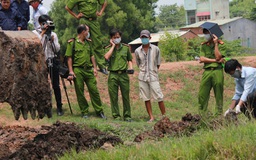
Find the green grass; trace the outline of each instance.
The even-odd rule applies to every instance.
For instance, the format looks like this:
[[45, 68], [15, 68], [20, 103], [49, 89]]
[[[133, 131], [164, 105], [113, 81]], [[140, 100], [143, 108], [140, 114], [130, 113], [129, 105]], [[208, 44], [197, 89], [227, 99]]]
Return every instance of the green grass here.
[[[256, 159], [255, 149], [256, 151], [256, 125], [254, 121], [248, 121], [243, 115], [239, 115], [240, 124], [236, 126], [232, 124], [213, 131], [206, 127], [202, 127], [195, 132], [192, 136], [172, 137], [168, 136], [159, 140], [149, 140], [138, 143], [133, 142], [135, 136], [145, 131], [153, 129], [154, 123], [146, 123], [148, 116], [146, 111], [144, 102], [139, 97], [139, 93], [137, 76], [131, 75], [131, 97], [132, 117], [134, 121], [131, 123], [113, 120], [111, 116], [111, 110], [109, 102], [103, 101], [105, 115], [109, 118], [106, 121], [95, 117], [94, 111], [91, 105], [89, 110], [91, 115], [90, 119], [82, 119], [80, 116], [80, 110], [77, 104], [73, 86], [68, 86], [68, 91], [71, 96], [71, 103], [74, 115], [70, 114], [69, 108], [66, 102], [63, 107], [65, 112], [63, 117], [57, 117], [55, 108], [53, 111], [53, 116], [51, 119], [45, 118], [38, 121], [33, 121], [30, 119], [26, 122], [29, 126], [50, 125], [58, 120], [63, 121], [76, 122], [74, 123], [83, 124], [120, 137], [125, 143], [117, 146], [112, 149], [106, 150], [101, 149], [81, 152], [77, 154], [74, 149], [58, 159], [65, 160], [73, 159], [80, 160], [86, 159], [91, 160], [163, 160], [178, 159], [182, 160], [227, 159]], [[197, 96], [202, 73], [201, 67], [197, 66], [189, 66], [186, 71], [177, 71], [173, 72], [160, 70], [160, 82], [165, 98], [165, 104], [168, 117], [173, 121], [179, 121], [183, 115], [187, 113], [198, 114]], [[229, 106], [234, 90], [234, 79], [225, 73], [224, 96], [224, 112]], [[98, 79], [101, 97], [108, 98], [107, 87], [107, 76], [99, 75]], [[0, 110], [1, 115], [10, 119], [14, 118], [9, 106], [5, 104], [7, 106]], [[152, 100], [153, 113], [158, 121], [161, 117], [157, 101]], [[181, 88], [176, 90], [170, 88], [164, 87], [166, 83], [170, 83], [170, 81], [181, 84]], [[213, 113], [215, 106], [215, 99], [212, 91], [209, 103], [208, 110]], [[119, 97], [120, 109], [120, 113], [122, 113], [122, 103]], [[6, 123], [1, 125], [8, 125], [7, 121]], [[63, 93], [63, 99], [66, 99]]]
[[75, 158], [76, 159], [111, 160], [120, 160], [124, 159], [129, 160], [159, 160], [180, 159], [184, 160], [191, 159], [199, 160], [206, 159], [254, 159], [256, 158], [255, 152], [256, 142], [255, 138], [256, 132], [255, 127], [255, 123], [251, 122], [244, 125], [238, 127], [233, 125], [228, 126], [228, 127], [213, 131], [209, 130], [199, 130], [197, 133], [190, 137], [179, 137], [181, 138], [166, 137], [158, 141], [146, 141], [142, 143], [133, 144], [132, 146], [122, 145], [118, 146], [113, 149], [107, 151], [102, 149], [95, 151], [89, 151], [82, 153], [76, 154], [78, 153], [73, 152], [66, 154], [61, 158], [62, 160]]

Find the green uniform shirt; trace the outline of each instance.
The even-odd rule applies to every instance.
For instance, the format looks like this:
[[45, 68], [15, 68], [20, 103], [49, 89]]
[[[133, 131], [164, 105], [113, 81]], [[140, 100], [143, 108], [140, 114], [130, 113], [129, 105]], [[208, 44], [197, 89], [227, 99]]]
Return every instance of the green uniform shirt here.
[[[202, 44], [200, 54], [200, 56], [203, 56], [207, 58], [214, 59], [215, 59], [214, 48], [214, 44], [210, 43], [211, 44]], [[204, 63], [204, 67], [202, 68], [218, 67], [220, 66], [220, 64], [216, 62], [212, 63]], [[219, 50], [222, 56], [223, 54], [224, 56], [225, 52], [223, 45], [219, 44], [219, 46], [218, 44]]]
[[[76, 37], [75, 40], [69, 43], [68, 42], [67, 49], [65, 55], [65, 56], [70, 57], [72, 57], [72, 54], [74, 55], [73, 64], [74, 67], [91, 67], [93, 66], [91, 60], [91, 56], [93, 56], [90, 45], [88, 41], [85, 41], [84, 44], [80, 42]], [[71, 52], [73, 52], [73, 45], [74, 47], [74, 53]], [[75, 42], [75, 46], [74, 44]]]
[[73, 9], [77, 4], [78, 9], [78, 13], [79, 12], [83, 13], [86, 18], [96, 18], [97, 16], [96, 17], [96, 12], [98, 8], [98, 4], [103, 5], [105, 1], [106, 0], [69, 0], [67, 4], [67, 7], [72, 10], [73, 10]]
[[125, 46], [121, 44], [120, 46], [121, 47], [117, 49], [115, 48], [109, 60], [109, 64], [108, 69], [110, 71], [116, 71], [127, 70], [128, 68], [127, 60], [128, 61], [132, 61], [132, 56], [129, 50], [129, 47]]

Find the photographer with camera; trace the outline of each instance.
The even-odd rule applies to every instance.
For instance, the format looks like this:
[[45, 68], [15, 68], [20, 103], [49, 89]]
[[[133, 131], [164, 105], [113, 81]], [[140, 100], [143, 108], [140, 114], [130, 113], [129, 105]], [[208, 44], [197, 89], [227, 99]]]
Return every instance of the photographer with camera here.
[[62, 106], [61, 93], [59, 81], [60, 81], [59, 73], [59, 69], [60, 61], [57, 53], [58, 53], [60, 49], [60, 45], [58, 41], [58, 37], [57, 37], [56, 33], [52, 32], [53, 29], [54, 31], [54, 24], [51, 19], [48, 15], [41, 15], [38, 20], [41, 27], [41, 31], [39, 30], [35, 30], [32, 32], [36, 33], [41, 41], [43, 48], [45, 56], [46, 64], [47, 64], [48, 72], [50, 75], [52, 85], [52, 89], [53, 88], [57, 106], [57, 115], [62, 117], [63, 113]]

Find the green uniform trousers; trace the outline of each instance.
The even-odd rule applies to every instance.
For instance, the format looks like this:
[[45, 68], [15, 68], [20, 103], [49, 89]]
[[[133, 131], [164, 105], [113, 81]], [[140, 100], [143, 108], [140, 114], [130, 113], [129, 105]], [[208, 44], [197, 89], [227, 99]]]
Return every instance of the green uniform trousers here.
[[106, 68], [106, 61], [104, 57], [104, 53], [103, 46], [101, 39], [102, 38], [102, 34], [100, 30], [100, 26], [98, 21], [96, 20], [89, 20], [85, 18], [81, 18], [80, 20], [80, 24], [85, 24], [89, 26], [90, 30], [90, 38], [92, 41], [91, 45], [92, 43], [93, 54], [96, 60], [96, 62], [98, 66], [100, 69], [105, 68]]
[[75, 89], [78, 103], [82, 114], [88, 114], [89, 108], [89, 106], [84, 94], [84, 81], [87, 86], [89, 93], [92, 105], [94, 107], [96, 114], [97, 114], [103, 111], [102, 103], [100, 97], [95, 76], [94, 77], [93, 70], [91, 69], [86, 69], [78, 67], [74, 67], [74, 72], [76, 76], [76, 77], [74, 80]]
[[118, 90], [120, 86], [123, 104], [123, 114], [124, 120], [128, 120], [131, 119], [131, 114], [130, 99], [129, 92], [130, 94], [129, 75], [128, 77], [127, 73], [119, 73], [121, 74], [110, 72], [108, 79], [108, 90], [110, 98], [111, 103], [112, 115], [115, 118], [121, 117], [119, 112], [118, 97]]
[[222, 114], [223, 110], [223, 94], [224, 88], [223, 90], [224, 80], [223, 69], [208, 70], [206, 69], [203, 74], [200, 86], [198, 99], [199, 101], [199, 111], [203, 111], [204, 112], [207, 110], [209, 98], [210, 98], [210, 92], [211, 88], [213, 88], [216, 102], [216, 114], [218, 115]]

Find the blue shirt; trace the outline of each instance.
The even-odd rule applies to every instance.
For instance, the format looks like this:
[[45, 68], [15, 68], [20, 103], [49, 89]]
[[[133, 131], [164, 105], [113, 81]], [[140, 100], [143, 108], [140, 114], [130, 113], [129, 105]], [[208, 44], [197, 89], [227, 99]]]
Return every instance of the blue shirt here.
[[17, 28], [22, 26], [21, 23], [21, 16], [19, 12], [12, 8], [8, 8], [10, 9], [4, 10], [1, 6], [0, 8], [0, 26], [2, 29], [3, 30], [17, 30], [19, 29]]
[[232, 99], [234, 100], [238, 100], [241, 99], [245, 103], [248, 95], [249, 94], [256, 90], [256, 68], [248, 67], [246, 67], [242, 66], [242, 71], [241, 78], [235, 78], [236, 87], [235, 90], [235, 94]]
[[29, 3], [27, 1], [23, 0], [21, 0], [20, 4], [17, 0], [12, 0], [11, 5], [11, 7], [20, 12], [20, 13], [22, 17], [22, 22], [21, 20], [22, 26], [21, 30], [22, 29], [23, 30], [27, 30], [28, 24], [29, 19], [30, 21], [30, 16]]

